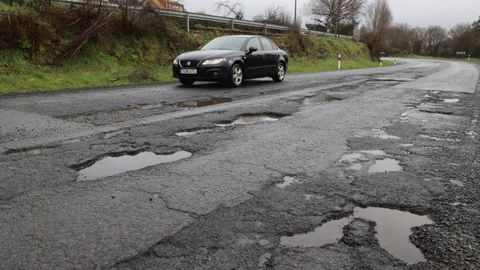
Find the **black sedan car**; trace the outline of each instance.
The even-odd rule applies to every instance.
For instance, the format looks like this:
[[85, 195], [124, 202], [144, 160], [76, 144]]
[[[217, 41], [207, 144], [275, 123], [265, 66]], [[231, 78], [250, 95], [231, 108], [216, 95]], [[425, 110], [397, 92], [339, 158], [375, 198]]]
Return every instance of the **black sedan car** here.
[[284, 80], [288, 65], [288, 56], [286, 52], [282, 50], [272, 41], [262, 36], [237, 35], [225, 36], [214, 39], [197, 51], [183, 53], [174, 60], [173, 65], [173, 71], [174, 77], [179, 79], [182, 84], [187, 85], [191, 85], [196, 81], [214, 81], [225, 82], [235, 87], [240, 86], [245, 79], [265, 77], [270, 77], [276, 82], [280, 82]]

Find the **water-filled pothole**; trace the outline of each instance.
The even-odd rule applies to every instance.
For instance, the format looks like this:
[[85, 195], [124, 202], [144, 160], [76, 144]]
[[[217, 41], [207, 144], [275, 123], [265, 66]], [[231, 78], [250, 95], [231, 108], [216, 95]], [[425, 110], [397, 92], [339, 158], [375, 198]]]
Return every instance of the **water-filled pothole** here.
[[221, 127], [228, 127], [238, 125], [249, 125], [258, 123], [263, 122], [274, 122], [279, 120], [280, 118], [285, 117], [285, 115], [271, 114], [253, 114], [249, 115], [241, 115], [236, 118], [233, 122], [218, 123], [216, 126]]
[[400, 166], [400, 162], [398, 160], [387, 158], [380, 160], [376, 160], [375, 162], [368, 170], [369, 173], [379, 173], [394, 172], [403, 170], [404, 169]]
[[276, 186], [282, 189], [285, 189], [286, 187], [291, 185], [295, 183], [299, 183], [301, 181], [291, 176], [287, 176], [283, 178], [283, 182], [276, 184]]
[[460, 101], [460, 99], [456, 98], [453, 98], [449, 99], [443, 99], [443, 102], [446, 103], [456, 103]]
[[175, 133], [175, 135], [182, 137], [189, 137], [194, 136], [200, 134], [207, 133], [213, 129], [209, 129], [205, 128], [206, 129], [197, 129], [187, 130]]
[[307, 105], [310, 104], [314, 104], [327, 102], [339, 100], [342, 100], [342, 98], [334, 96], [329, 95], [324, 93], [321, 93], [319, 94], [305, 98], [303, 103]]
[[397, 140], [401, 139], [401, 138], [397, 136], [391, 135], [380, 129], [372, 129], [370, 130], [366, 130], [358, 132], [360, 133], [355, 134], [355, 137], [371, 137], [378, 138], [386, 140]]
[[371, 207], [367, 208], [362, 208], [356, 207], [352, 216], [344, 218], [330, 221], [317, 228], [313, 231], [307, 233], [281, 237], [281, 244], [288, 247], [320, 247], [324, 245], [337, 243], [343, 236], [343, 228], [351, 222], [355, 218], [360, 218], [370, 220], [376, 222], [376, 236], [379, 242], [380, 246], [386, 250], [391, 254], [409, 264], [414, 264], [419, 262], [426, 261], [421, 251], [410, 242], [409, 237], [412, 233], [411, 228], [429, 224], [433, 224], [433, 221], [426, 216], [421, 216], [406, 212], [392, 209]]
[[175, 104], [179, 107], [193, 108], [198, 107], [203, 107], [224, 103], [231, 102], [233, 98], [221, 97], [215, 97], [208, 99], [198, 100], [184, 101], [178, 102]]
[[141, 152], [134, 155], [111, 156], [100, 159], [91, 165], [79, 171], [78, 181], [94, 180], [123, 173], [125, 172], [137, 170], [159, 164], [172, 162], [191, 157], [192, 153], [185, 151], [179, 151], [172, 154], [161, 155], [151, 152]]

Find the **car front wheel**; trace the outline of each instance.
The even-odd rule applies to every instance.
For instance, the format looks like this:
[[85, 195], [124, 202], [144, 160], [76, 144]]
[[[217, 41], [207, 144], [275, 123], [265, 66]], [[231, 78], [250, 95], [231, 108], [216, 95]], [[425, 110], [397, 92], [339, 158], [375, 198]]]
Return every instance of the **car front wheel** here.
[[273, 75], [273, 80], [276, 82], [282, 82], [284, 80], [286, 71], [285, 66], [286, 65], [282, 62], [281, 62], [277, 64], [276, 72], [274, 76]]
[[239, 64], [234, 64], [232, 68], [231, 69], [229, 81], [229, 84], [234, 87], [238, 87], [243, 83], [244, 75], [243, 69], [241, 65]]

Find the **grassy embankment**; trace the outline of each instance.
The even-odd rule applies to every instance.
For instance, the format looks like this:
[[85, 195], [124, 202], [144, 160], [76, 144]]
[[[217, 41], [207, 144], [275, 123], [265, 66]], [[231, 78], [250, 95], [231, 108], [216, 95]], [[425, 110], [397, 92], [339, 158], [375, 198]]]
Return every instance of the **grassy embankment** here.
[[[129, 31], [119, 34], [120, 19], [116, 17], [100, 32], [90, 39], [85, 47], [66, 62], [61, 57], [75, 35], [83, 32], [88, 24], [77, 13], [83, 14], [88, 18], [92, 17], [93, 11], [83, 11], [69, 14], [65, 7], [56, 7], [62, 12], [57, 11], [55, 18], [49, 17], [26, 8], [12, 7], [0, 2], [0, 28], [4, 29], [7, 40], [0, 37], [0, 93], [21, 92], [36, 90], [53, 90], [57, 89], [120, 85], [136, 83], [162, 82], [172, 80], [170, 64], [175, 55], [187, 50], [191, 50], [217, 36], [233, 33], [218, 29], [207, 29], [200, 27], [189, 34], [182, 30], [182, 22], [173, 22], [155, 18], [128, 27]], [[291, 54], [290, 72], [311, 72], [335, 69], [337, 64], [335, 56], [340, 52], [343, 57], [342, 67], [346, 69], [353, 68], [376, 67], [378, 63], [370, 61], [368, 53], [364, 45], [357, 42], [325, 37], [314, 37], [291, 34], [269, 36]], [[24, 25], [30, 25], [30, 29], [24, 31]]]

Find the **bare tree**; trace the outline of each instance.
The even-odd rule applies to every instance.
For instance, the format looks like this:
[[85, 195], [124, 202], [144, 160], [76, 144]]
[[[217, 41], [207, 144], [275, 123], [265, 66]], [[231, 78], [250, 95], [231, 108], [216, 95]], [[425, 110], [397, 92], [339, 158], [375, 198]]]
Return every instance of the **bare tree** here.
[[253, 20], [258, 22], [274, 24], [280, 25], [284, 25], [288, 26], [293, 25], [293, 21], [291, 16], [283, 7], [275, 6], [271, 6], [266, 9], [263, 15], [260, 15], [254, 16]]
[[390, 8], [386, 0], [375, 0], [367, 6], [365, 14], [365, 25], [361, 29], [361, 40], [365, 42], [370, 51], [372, 59], [378, 59], [380, 52], [384, 47], [387, 34], [389, 28], [393, 18]]
[[244, 12], [242, 8], [242, 5], [238, 2], [233, 2], [229, 0], [223, 0], [216, 3], [215, 4], [217, 11], [221, 11], [221, 10], [225, 11], [225, 15], [228, 16], [232, 16], [232, 14], [235, 19], [237, 19], [241, 20], [244, 19]]
[[411, 42], [411, 47], [410, 49], [413, 54], [417, 54], [418, 55], [422, 54], [424, 46], [424, 41], [425, 37], [426, 29], [418, 27], [412, 29]]
[[311, 0], [309, 4], [310, 6], [311, 14], [316, 16], [315, 20], [319, 22], [325, 26], [328, 30], [330, 32], [340, 33], [342, 29], [342, 25], [353, 25], [352, 30], [355, 28], [358, 23], [357, 18], [360, 14], [361, 9], [363, 8], [366, 2], [365, 0]]
[[409, 54], [411, 51], [412, 32], [413, 30], [409, 25], [404, 23], [399, 23], [401, 24], [396, 24], [391, 27], [388, 31], [386, 42], [386, 46], [391, 50], [389, 51], [393, 54], [402, 55]]
[[439, 54], [442, 43], [447, 39], [447, 31], [443, 28], [440, 26], [431, 26], [426, 29], [426, 30], [424, 38], [425, 42], [425, 46], [424, 51], [427, 54], [432, 56], [436, 56]]

